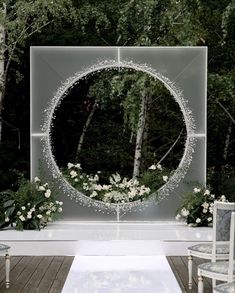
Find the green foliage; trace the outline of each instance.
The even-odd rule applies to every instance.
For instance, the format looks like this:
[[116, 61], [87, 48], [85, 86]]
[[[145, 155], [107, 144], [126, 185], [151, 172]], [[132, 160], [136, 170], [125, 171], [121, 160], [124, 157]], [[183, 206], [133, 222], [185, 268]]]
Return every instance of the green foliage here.
[[38, 178], [35, 178], [35, 183], [30, 183], [32, 182], [26, 180], [22, 180], [20, 185], [17, 191], [7, 190], [0, 193], [0, 228], [2, 229], [8, 227], [9, 225], [14, 226], [17, 230], [30, 229], [37, 229], [39, 230], [47, 225], [47, 223], [53, 220], [62, 210], [61, 206], [63, 203], [56, 200], [49, 187], [47, 183], [42, 184]]

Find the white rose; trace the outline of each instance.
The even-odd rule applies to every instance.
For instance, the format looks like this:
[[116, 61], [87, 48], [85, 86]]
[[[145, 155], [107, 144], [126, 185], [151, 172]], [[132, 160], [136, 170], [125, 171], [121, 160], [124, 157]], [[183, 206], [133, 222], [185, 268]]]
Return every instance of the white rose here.
[[97, 196], [99, 194], [95, 191], [93, 191], [90, 196], [92, 198]]
[[203, 209], [203, 213], [207, 213], [207, 209]]
[[51, 213], [51, 211], [49, 209], [46, 213], [46, 215], [50, 215]]
[[30, 212], [34, 212], [35, 211], [35, 207], [34, 207], [30, 209]]
[[180, 213], [179, 215], [178, 213], [175, 218], [177, 220], [179, 220], [181, 217]]
[[72, 169], [70, 168], [74, 167], [74, 164], [70, 163], [68, 163], [67, 166], [68, 169]]
[[78, 178], [75, 178], [74, 181], [77, 182], [78, 182]]
[[41, 191], [45, 191], [46, 190], [44, 186], [39, 186], [38, 190]]
[[212, 217], [208, 217], [207, 221], [210, 222], [212, 221]]
[[196, 188], [193, 189], [194, 193], [199, 193], [201, 190], [202, 189]]
[[24, 210], [26, 209], [25, 206], [22, 206], [21, 209]]
[[31, 219], [32, 217], [31, 213], [28, 213], [27, 215], [27, 219]]
[[200, 217], [199, 219], [198, 217], [196, 220], [196, 223], [200, 223], [201, 221]]
[[81, 166], [81, 165], [82, 164], [78, 163], [74, 166], [78, 169], [82, 169]]
[[49, 198], [51, 195], [51, 191], [52, 190], [48, 189], [47, 190], [44, 195], [45, 195], [46, 198]]
[[9, 222], [10, 221], [9, 217], [6, 217], [5, 220], [5, 222]]
[[58, 208], [58, 211], [59, 213], [62, 212], [63, 209], [61, 208], [62, 207]]
[[70, 172], [70, 174], [71, 178], [75, 178], [77, 176], [77, 172], [73, 170]]
[[157, 169], [161, 170], [162, 171], [163, 170], [161, 164], [157, 164]]
[[60, 200], [59, 205], [63, 205], [63, 202], [61, 201]]
[[22, 215], [18, 218], [22, 221], [25, 221], [25, 217]]
[[40, 179], [37, 177], [35, 177], [34, 180], [35, 183], [40, 182]]
[[166, 182], [168, 181], [168, 176], [163, 176], [163, 181]]
[[209, 195], [212, 196], [210, 197], [214, 199], [215, 197], [215, 195], [214, 194]]
[[209, 190], [205, 190], [204, 195], [210, 195], [210, 191]]
[[224, 202], [226, 201], [226, 199], [225, 195], [222, 195], [220, 198], [221, 201]]
[[17, 216], [20, 216], [21, 214], [21, 212], [19, 210], [17, 213]]
[[209, 203], [205, 202], [201, 205], [204, 209], [208, 209], [209, 207]]
[[189, 211], [185, 208], [184, 207], [181, 211], [181, 215], [184, 217], [187, 217], [189, 215]]
[[155, 164], [152, 165], [147, 169], [152, 170], [156, 170], [156, 168], [157, 168]]
[[43, 215], [39, 214], [38, 213], [37, 218], [41, 219], [43, 217], [41, 216]]

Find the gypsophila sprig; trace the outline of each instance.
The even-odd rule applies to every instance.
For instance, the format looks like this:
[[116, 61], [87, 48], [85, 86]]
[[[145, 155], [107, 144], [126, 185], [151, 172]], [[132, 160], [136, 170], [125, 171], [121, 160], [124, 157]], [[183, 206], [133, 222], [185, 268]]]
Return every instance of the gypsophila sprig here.
[[224, 195], [217, 197], [207, 188], [195, 186], [192, 191], [184, 195], [183, 198], [181, 207], [177, 211], [176, 220], [182, 220], [186, 221], [189, 226], [208, 226], [212, 225], [213, 218], [213, 214], [214, 200], [223, 202], [227, 201]]
[[33, 229], [40, 229], [46, 226], [47, 224], [55, 219], [58, 214], [62, 212], [62, 208], [63, 202], [56, 200], [55, 196], [50, 188], [48, 183], [42, 183], [39, 177], [35, 177], [33, 182], [31, 182], [24, 180], [20, 185], [19, 189], [15, 192], [11, 192], [10, 196], [3, 193], [3, 208], [5, 209], [4, 214], [5, 220], [1, 216], [1, 211], [0, 214], [0, 228], [6, 227], [10, 225], [15, 226], [16, 230]]

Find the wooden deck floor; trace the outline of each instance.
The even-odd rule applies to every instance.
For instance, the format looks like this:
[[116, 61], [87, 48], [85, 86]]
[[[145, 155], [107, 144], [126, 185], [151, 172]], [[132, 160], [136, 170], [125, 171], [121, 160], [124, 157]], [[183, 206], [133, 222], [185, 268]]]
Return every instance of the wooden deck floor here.
[[[5, 288], [5, 264], [4, 259], [0, 256], [0, 293], [60, 293], [62, 289], [71, 265], [73, 261], [73, 256], [13, 256], [11, 258], [11, 286], [7, 291]], [[176, 257], [167, 257], [171, 267], [181, 288], [183, 293], [196, 293], [197, 289], [196, 266], [194, 266], [193, 276], [194, 274], [193, 285], [193, 289], [189, 291], [187, 287], [187, 257], [182, 257], [178, 256]], [[210, 280], [206, 280], [204, 293], [210, 293], [212, 292]], [[194, 258], [196, 264], [199, 264], [205, 261]]]

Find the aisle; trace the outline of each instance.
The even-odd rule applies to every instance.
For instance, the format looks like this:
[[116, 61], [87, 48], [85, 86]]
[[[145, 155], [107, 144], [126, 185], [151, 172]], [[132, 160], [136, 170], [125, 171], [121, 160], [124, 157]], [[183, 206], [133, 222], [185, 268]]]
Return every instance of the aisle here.
[[173, 293], [171, 292], [178, 293], [182, 292], [178, 284], [167, 260], [164, 256], [76, 256], [74, 260], [63, 288], [62, 293], [144, 293]]

